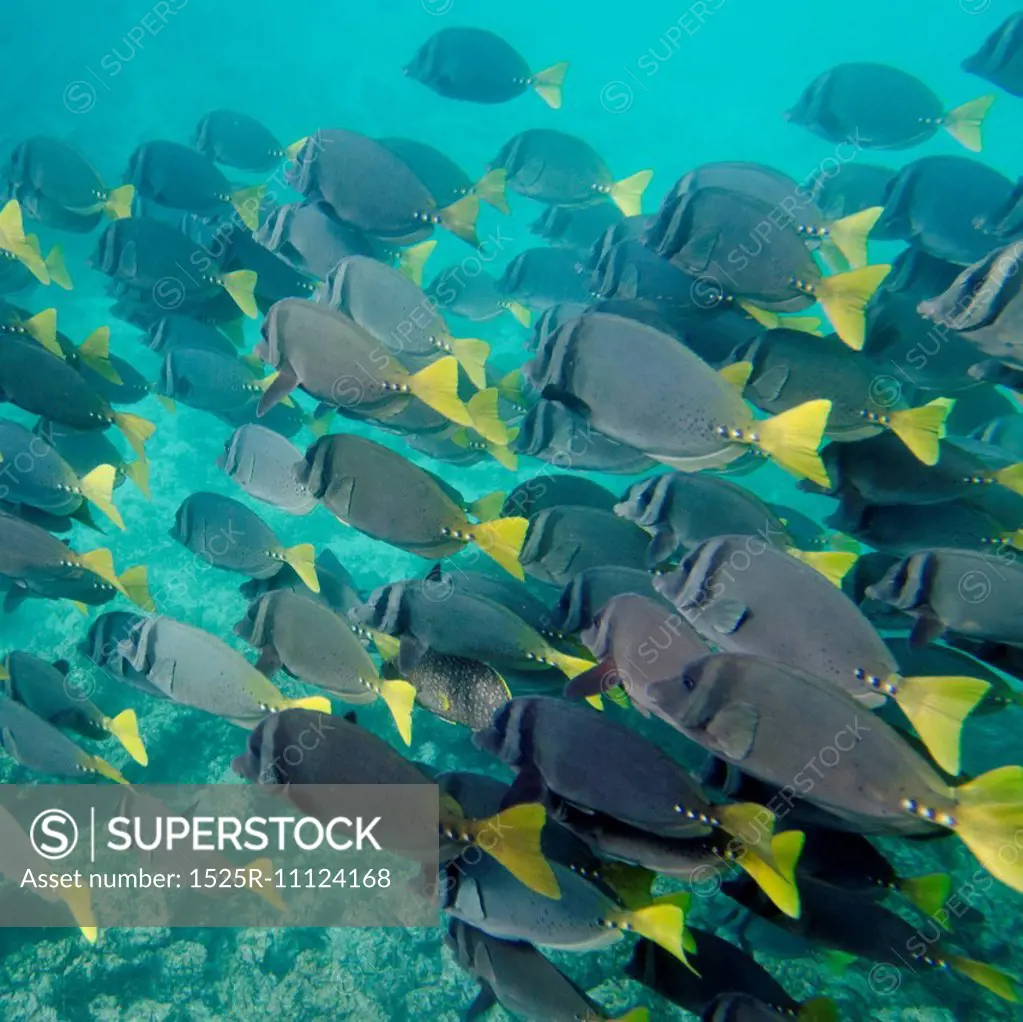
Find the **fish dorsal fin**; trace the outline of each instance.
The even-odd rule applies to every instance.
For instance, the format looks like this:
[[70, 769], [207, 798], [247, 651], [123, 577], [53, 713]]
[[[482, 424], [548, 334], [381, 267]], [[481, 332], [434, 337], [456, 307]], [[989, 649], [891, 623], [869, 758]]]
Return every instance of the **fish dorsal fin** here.
[[715, 746], [726, 758], [737, 761], [743, 760], [749, 753], [753, 745], [759, 720], [759, 712], [750, 704], [742, 702], [726, 705], [710, 719], [705, 727], [706, 734], [714, 740]]

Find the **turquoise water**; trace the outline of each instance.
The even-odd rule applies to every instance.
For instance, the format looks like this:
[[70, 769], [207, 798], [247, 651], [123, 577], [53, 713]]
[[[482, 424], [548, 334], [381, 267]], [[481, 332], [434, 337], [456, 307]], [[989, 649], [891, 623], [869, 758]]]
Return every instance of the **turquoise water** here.
[[[619, 177], [654, 168], [643, 211], [651, 212], [680, 175], [702, 162], [736, 159], [765, 162], [803, 181], [833, 155], [835, 147], [784, 121], [782, 115], [816, 74], [846, 60], [888, 62], [924, 79], [950, 108], [989, 90], [958, 66], [1014, 7], [998, 0], [914, 0], [824, 4], [710, 0], [690, 5], [652, 0], [640, 5], [454, 0], [385, 0], [363, 5], [255, 0], [172, 0], [155, 8], [113, 0], [97, 5], [55, 2], [7, 5], [0, 26], [4, 87], [0, 108], [0, 153], [33, 134], [65, 138], [86, 152], [108, 183], [119, 182], [131, 151], [144, 140], [189, 140], [201, 115], [220, 106], [247, 111], [288, 141], [327, 127], [422, 139], [447, 153], [474, 177], [512, 134], [533, 127], [560, 128], [589, 140]], [[458, 1019], [477, 991], [443, 946], [442, 930], [111, 930], [90, 947], [74, 931], [0, 929], [0, 1018], [50, 1020], [337, 1019]], [[231, 631], [246, 609], [235, 576], [196, 563], [167, 535], [179, 503], [200, 488], [246, 499], [215, 464], [231, 428], [183, 406], [172, 416], [151, 396], [133, 409], [158, 425], [149, 450], [153, 499], [149, 503], [129, 484], [116, 492], [127, 530], [104, 538], [119, 568], [145, 563], [158, 609], [245, 648]], [[867, 963], [759, 956], [797, 999], [826, 994], [837, 1001], [843, 1018], [934, 1021], [1017, 1018], [1012, 1008], [953, 978], [934, 974], [878, 980]], [[495, 108], [445, 100], [400, 73], [429, 34], [454, 23], [486, 27], [506, 38], [535, 69], [570, 60], [563, 109], [552, 111], [531, 94]], [[144, 772], [107, 747], [105, 752], [135, 780], [157, 783], [234, 782], [230, 760], [241, 752], [245, 733], [219, 720], [102, 684], [96, 698], [109, 710], [136, 706], [151, 762]], [[138, 346], [135, 329], [110, 317], [103, 276], [85, 266], [97, 235], [65, 235], [40, 227], [45, 250], [60, 240], [76, 286], [70, 293], [39, 289], [26, 300], [34, 311], [55, 304], [61, 329], [78, 343], [103, 323], [112, 327], [111, 349], [154, 380], [160, 359]], [[286, 544], [305, 542], [334, 551], [364, 590], [421, 572], [422, 560], [343, 528], [324, 509], [299, 519], [260, 505], [259, 512]], [[608, 951], [550, 956], [612, 1016], [640, 1004], [662, 1019], [690, 1017], [622, 976], [629, 940]], [[0, 647], [71, 660], [89, 622], [70, 603], [33, 601], [0, 620]], [[998, 883], [975, 901], [986, 922], [963, 939], [971, 956], [1023, 975], [1017, 932], [1023, 918], [1023, 898]], [[496, 770], [463, 733], [417, 710], [412, 755], [435, 768]], [[1013, 180], [1023, 165], [1020, 101], [1002, 94], [988, 121], [984, 159]], [[498, 265], [537, 242], [527, 229], [541, 207], [514, 195], [510, 220], [484, 206], [478, 233], [501, 240]], [[1018, 758], [1019, 741], [1008, 720], [986, 718], [967, 734], [967, 767], [971, 772]], [[964, 881], [976, 866], [965, 851], [946, 842], [931, 851], [901, 844], [891, 849], [902, 874], [945, 868]], [[509, 369], [523, 361], [523, 333], [504, 317], [481, 325], [451, 320], [456, 334], [480, 336], [492, 345], [495, 363]], [[787, 475], [770, 466], [745, 481], [759, 496], [818, 515], [827, 505], [801, 494]], [[515, 484], [505, 469], [489, 464], [438, 470], [470, 499]], [[920, 149], [868, 158], [896, 168], [924, 154], [961, 152], [953, 140], [941, 134]], [[695, 909], [699, 924], [727, 932], [729, 908], [712, 898]], [[360, 711], [360, 722], [398, 745], [386, 713], [379, 704]], [[443, 236], [430, 268], [465, 259], [467, 248]], [[0, 782], [29, 782], [36, 776], [4, 757]], [[101, 539], [78, 525], [71, 545], [86, 550]], [[523, 459], [517, 477], [527, 479], [543, 466]], [[33, 418], [5, 405], [3, 415], [26, 424]], [[617, 493], [623, 479], [591, 475]], [[402, 451], [399, 437], [382, 440]]]

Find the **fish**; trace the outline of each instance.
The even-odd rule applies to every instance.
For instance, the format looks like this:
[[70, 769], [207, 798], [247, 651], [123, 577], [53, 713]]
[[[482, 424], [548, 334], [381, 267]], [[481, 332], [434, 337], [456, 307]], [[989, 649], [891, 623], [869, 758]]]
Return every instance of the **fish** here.
[[139, 457], [145, 457], [145, 444], [155, 430], [153, 424], [135, 414], [117, 411], [83, 379], [75, 369], [62, 359], [52, 354], [33, 340], [23, 340], [9, 336], [0, 340], [0, 401], [7, 401], [33, 414], [84, 431], [102, 431], [113, 425], [121, 431]]
[[[886, 264], [865, 265], [841, 274], [826, 277], [792, 221], [777, 229], [772, 218], [775, 208], [757, 197], [720, 187], [705, 187], [683, 194], [672, 216], [671, 227], [655, 250], [688, 274], [699, 279], [708, 307], [726, 296], [742, 302], [746, 311], [777, 313], [802, 312], [819, 302], [842, 341], [859, 351], [865, 343], [864, 307], [891, 267]], [[865, 255], [866, 236], [876, 225], [878, 210], [857, 214], [844, 247]]]
[[529, 518], [545, 510], [562, 506], [587, 507], [609, 511], [614, 510], [616, 499], [614, 494], [600, 485], [583, 477], [566, 473], [543, 473], [519, 484], [505, 497], [500, 513], [505, 516], [514, 515]]
[[650, 540], [648, 534], [636, 524], [605, 509], [583, 506], [561, 505], [536, 512], [530, 519], [529, 526], [519, 559], [525, 572], [531, 577], [550, 584], [563, 587], [577, 575], [588, 568], [611, 566], [642, 568], [646, 562]]
[[530, 231], [555, 247], [568, 248], [580, 256], [588, 255], [594, 244], [600, 240], [608, 229], [617, 225], [625, 217], [618, 205], [607, 197], [602, 201], [593, 202], [580, 206], [568, 206], [553, 204], [530, 226]]
[[346, 618], [350, 610], [364, 602], [365, 595], [332, 551], [326, 548], [317, 554], [315, 567], [320, 589], [314, 593], [287, 563], [277, 574], [265, 579], [251, 579], [241, 584], [239, 591], [249, 601], [254, 601], [265, 593], [286, 589], [309, 596], [325, 604], [336, 613]]
[[143, 617], [134, 627], [117, 654], [135, 671], [143, 674], [150, 685], [164, 697], [184, 706], [210, 713], [242, 727], [252, 728], [269, 713], [295, 708], [329, 712], [329, 700], [321, 696], [289, 699], [240, 654], [212, 634], [162, 615]]
[[0, 418], [0, 455], [5, 463], [0, 468], [0, 492], [3, 500], [36, 508], [54, 515], [76, 517], [88, 524], [93, 524], [88, 504], [92, 504], [119, 528], [124, 529], [124, 522], [112, 498], [117, 471], [113, 464], [101, 464], [80, 477], [72, 467], [44, 437], [33, 433], [12, 421]]
[[1020, 48], [1023, 30], [1023, 15], [1013, 14], [1000, 24], [983, 42], [977, 52], [966, 58], [961, 65], [963, 71], [977, 76], [997, 86], [1012, 96], [1023, 97], [1023, 66], [1020, 59]]
[[793, 540], [781, 518], [751, 491], [728, 480], [704, 474], [675, 472], [651, 477], [631, 485], [614, 509], [616, 514], [645, 528], [651, 536], [644, 566], [651, 570], [680, 553], [718, 535], [731, 534], [757, 535], [773, 545], [784, 548], [793, 545]]
[[532, 129], [513, 136], [488, 164], [489, 170], [502, 169], [507, 173], [507, 186], [517, 193], [552, 206], [565, 207], [582, 206], [610, 199], [626, 217], [640, 214], [643, 193], [654, 175], [652, 170], [643, 170], [619, 181], [615, 180], [607, 164], [594, 149], [581, 139], [560, 131], [548, 129]]
[[218, 467], [234, 480], [250, 496], [295, 515], [311, 514], [318, 502], [295, 478], [295, 468], [303, 460], [303, 453], [279, 433], [256, 424], [247, 424], [239, 427], [226, 442], [224, 452], [218, 460]]
[[469, 426], [474, 422], [457, 392], [457, 362], [454, 356], [444, 356], [412, 375], [380, 341], [345, 314], [331, 308], [298, 299], [285, 299], [272, 306], [262, 324], [262, 340], [255, 353], [277, 372], [260, 401], [259, 413], [264, 414], [298, 387], [314, 397], [335, 407], [353, 409], [363, 415], [398, 404], [398, 411], [414, 397], [452, 421]]
[[1015, 415], [1003, 415], [990, 420], [984, 424], [974, 436], [985, 443], [1005, 450], [1010, 458], [1018, 457], [1023, 458], [1023, 420]]
[[654, 575], [644, 570], [635, 568], [598, 566], [579, 573], [563, 588], [550, 620], [555, 632], [568, 635], [580, 634], [592, 625], [598, 614], [609, 601], [620, 594], [633, 593], [657, 602], [670, 610], [670, 605], [660, 597], [653, 584]]
[[[791, 1011], [779, 1008], [746, 994], [727, 993], [719, 996], [709, 1005], [701, 1018], [701, 1022], [779, 1022], [792, 1017]], [[821, 999], [825, 1002], [819, 1005], [813, 1002], [808, 1002], [800, 1008], [798, 1018], [819, 1019], [829, 1022], [837, 1017], [834, 1005], [826, 999]]]
[[562, 102], [562, 86], [569, 65], [565, 61], [533, 73], [525, 60], [506, 40], [494, 33], [480, 28], [456, 27], [444, 29], [432, 35], [419, 49], [404, 70], [405, 75], [422, 84], [443, 97], [482, 104], [500, 104], [516, 98], [531, 87], [550, 108], [560, 109]]
[[0, 692], [0, 746], [13, 759], [31, 771], [58, 777], [79, 778], [88, 774], [96, 774], [121, 784], [128, 783], [117, 769], [101, 757], [85, 752], [48, 721], [37, 715], [25, 705]]
[[639, 240], [629, 239], [622, 241], [610, 241], [599, 255], [590, 258], [593, 268], [589, 277], [589, 289], [600, 299], [642, 304], [646, 309], [653, 309], [670, 323], [691, 317], [702, 318], [708, 314], [701, 291], [702, 281], [691, 276]]
[[772, 419], [756, 421], [733, 384], [669, 336], [640, 323], [617, 316], [593, 314], [565, 324], [553, 333], [547, 351], [537, 356], [526, 368], [542, 391], [568, 395], [575, 406], [586, 410], [587, 420], [599, 432], [683, 471], [722, 467], [753, 451], [772, 457], [793, 474], [819, 480], [826, 477], [817, 452], [831, 406], [827, 400], [814, 400]]
[[148, 756], [139, 734], [135, 710], [127, 709], [109, 718], [68, 677], [70, 666], [66, 661], [58, 660], [52, 665], [41, 658], [23, 651], [12, 651], [0, 665], [0, 690], [6, 696], [22, 704], [39, 717], [58, 727], [66, 727], [86, 737], [95, 739], [111, 735], [117, 739], [133, 760], [143, 766], [148, 764]]
[[206, 215], [219, 215], [227, 204], [234, 208], [241, 222], [251, 231], [258, 226], [259, 207], [263, 190], [262, 185], [232, 191], [231, 184], [211, 159], [203, 151], [171, 141], [156, 140], [141, 144], [131, 155], [125, 177], [134, 185], [137, 196], [171, 208]]
[[519, 558], [528, 523], [519, 517], [470, 523], [464, 499], [448, 484], [384, 446], [359, 436], [338, 434], [321, 437], [307, 449], [304, 461], [296, 471], [296, 479], [341, 521], [372, 537], [427, 559], [448, 556], [473, 543], [509, 573], [520, 579], [524, 577]]
[[0, 263], [5, 264], [9, 280], [3, 290], [4, 294], [34, 286], [33, 281], [46, 285], [51, 283], [50, 267], [42, 255], [38, 237], [25, 234], [21, 207], [17, 199], [13, 198], [7, 201], [0, 211]]
[[35, 136], [20, 143], [12, 152], [4, 172], [6, 179], [29, 190], [32, 195], [67, 212], [87, 217], [100, 212], [113, 219], [129, 217], [135, 189], [130, 184], [108, 189], [100, 175], [80, 150], [65, 141], [44, 136]]
[[476, 195], [468, 195], [446, 207], [440, 208], [427, 188], [403, 161], [379, 142], [352, 131], [320, 130], [306, 140], [288, 169], [287, 181], [309, 201], [325, 201], [337, 218], [380, 241], [400, 245], [422, 241], [431, 234], [434, 226], [441, 226], [469, 244], [477, 246], [476, 223], [480, 201]]
[[[293, 801], [307, 814], [328, 820], [335, 815], [336, 805], [317, 803], [313, 792], [321, 785], [373, 784], [432, 785], [434, 780], [379, 738], [357, 724], [353, 713], [342, 718], [307, 709], [287, 708], [256, 725], [248, 737], [245, 753], [235, 758], [231, 766], [241, 778], [263, 785], [287, 785]], [[514, 806], [485, 819], [468, 818], [453, 800], [442, 799], [439, 820], [435, 808], [431, 820], [454, 858], [475, 847], [514, 879], [516, 890], [534, 892], [544, 903], [560, 898], [558, 879], [541, 852], [540, 837], [546, 817], [544, 807], [535, 805]], [[402, 837], [413, 829], [407, 819], [399, 821], [402, 830], [387, 837], [388, 819], [383, 819], [378, 833], [384, 846], [428, 864], [436, 865], [438, 852], [436, 839], [425, 847], [402, 847]], [[311, 749], [295, 763], [282, 752], [310, 732], [318, 736]]]
[[458, 264], [438, 272], [426, 289], [427, 296], [439, 308], [474, 322], [486, 322], [508, 313], [522, 326], [529, 328], [531, 321], [530, 310], [501, 291], [497, 280], [482, 269], [469, 276], [466, 267]]
[[1008, 558], [961, 549], [939, 547], [916, 550], [892, 566], [882, 579], [867, 588], [868, 596], [912, 616], [914, 620], [911, 642], [915, 648], [937, 640], [947, 631], [967, 638], [1023, 646], [1023, 632], [1015, 610], [1016, 591], [1023, 585], [1023, 567]]
[[274, 382], [275, 376], [260, 376], [251, 364], [240, 359], [235, 351], [223, 352], [203, 347], [172, 347], [164, 354], [159, 376], [154, 385], [155, 391], [169, 408], [177, 401], [196, 409], [218, 414], [237, 414], [255, 404]]
[[[228, 221], [227, 227], [221, 226], [214, 229], [220, 231], [230, 231], [230, 241], [218, 261], [226, 277], [234, 272], [255, 273], [254, 293], [258, 307], [263, 314], [277, 301], [291, 297], [310, 298], [316, 293], [318, 281], [296, 268], [280, 255], [263, 246], [248, 233], [239, 231]], [[196, 231], [193, 236], [208, 250], [218, 251], [214, 243], [206, 240], [209, 232]]]
[[196, 320], [190, 317], [171, 313], [156, 319], [138, 340], [156, 354], [164, 355], [182, 348], [196, 348], [214, 351], [220, 354], [231, 356], [237, 354], [237, 345], [224, 333], [214, 325]]
[[779, 1015], [798, 1019], [802, 1022], [824, 1022], [837, 1018], [834, 1003], [825, 998], [816, 998], [802, 1004], [791, 997], [783, 986], [751, 956], [710, 931], [691, 927], [688, 931], [695, 945], [694, 967], [700, 973], [680, 967], [678, 961], [653, 942], [643, 939], [635, 943], [632, 956], [625, 966], [625, 975], [649, 988], [676, 1005], [701, 1017], [721, 995], [740, 994], [754, 998], [777, 1009]]
[[524, 941], [558, 949], [581, 951], [609, 946], [622, 939], [623, 931], [633, 932], [656, 942], [685, 963], [686, 959], [683, 943], [684, 912], [678, 895], [650, 901], [645, 906], [627, 908], [603, 889], [556, 863], [550, 865], [560, 889], [560, 899], [552, 901], [513, 883], [491, 858], [483, 857], [473, 863], [464, 862], [448, 867], [444, 895], [444, 908], [450, 917], [500, 939]]
[[110, 678], [152, 696], [161, 697], [162, 693], [149, 682], [145, 674], [132, 668], [127, 659], [130, 655], [132, 631], [144, 621], [143, 615], [121, 611], [109, 611], [97, 616], [90, 625], [86, 638], [76, 646], [81, 655], [101, 669]]
[[468, 195], [475, 195], [505, 215], [510, 212], [505, 196], [505, 176], [499, 169], [489, 171], [479, 180], [475, 182], [453, 161], [443, 153], [426, 143], [404, 138], [385, 138], [378, 141], [405, 163], [426, 187], [438, 207], [443, 208]]
[[[757, 654], [818, 676], [822, 683], [831, 684], [865, 708], [874, 709], [893, 699], [915, 728], [937, 763], [954, 775], [958, 772], [961, 727], [967, 716], [988, 690], [987, 682], [969, 677], [902, 678], [896, 660], [867, 618], [834, 582], [800, 559], [757, 540], [739, 536], [715, 538], [692, 550], [675, 573], [660, 577], [654, 585], [705, 639], [728, 653]], [[812, 618], [816, 625], [811, 631], [797, 623]]]
[[247, 114], [219, 108], [203, 116], [195, 127], [194, 148], [215, 163], [254, 173], [269, 172], [286, 156], [290, 154], [290, 147], [285, 146], [260, 122]]
[[541, 311], [563, 302], [586, 302], [590, 296], [589, 275], [585, 268], [569, 250], [537, 246], [518, 253], [505, 267], [497, 286], [506, 299], [534, 311]]
[[830, 175], [823, 171], [814, 177], [812, 194], [826, 221], [840, 220], [862, 211], [884, 205], [884, 198], [891, 179], [897, 173], [889, 167], [856, 161], [842, 166], [838, 173]]
[[115, 444], [108, 433], [78, 430], [39, 418], [32, 432], [57, 452], [79, 477], [85, 477], [99, 466], [112, 464], [115, 469], [114, 489], [129, 478], [147, 500], [151, 497], [149, 486], [149, 465], [145, 457], [138, 457], [128, 462], [121, 448]]
[[319, 588], [314, 562], [315, 552], [311, 543], [284, 547], [271, 528], [264, 523], [254, 511], [232, 498], [209, 492], [196, 492], [187, 497], [177, 509], [174, 526], [170, 531], [170, 536], [210, 565], [258, 579], [275, 575], [287, 563], [311, 590], [317, 592]]
[[871, 357], [850, 349], [835, 336], [814, 337], [798, 330], [765, 330], [746, 347], [735, 351], [736, 365], [748, 363], [751, 367], [743, 395], [767, 414], [779, 414], [815, 398], [827, 398], [831, 403], [827, 432], [831, 438], [854, 441], [886, 429], [892, 431], [924, 465], [937, 465], [941, 440], [946, 434], [946, 421], [954, 405], [954, 399], [938, 398], [913, 409], [894, 378], [885, 375], [885, 367]]
[[255, 232], [253, 236], [257, 242], [286, 260], [296, 269], [317, 280], [323, 281], [340, 260], [353, 255], [373, 256], [378, 249], [367, 236], [355, 228], [338, 220], [327, 203], [322, 201], [284, 204], [273, 211]]
[[364, 605], [350, 614], [353, 623], [382, 634], [372, 636], [388, 659], [396, 656], [399, 670], [407, 676], [429, 652], [480, 661], [497, 669], [540, 670], [554, 666], [569, 678], [593, 666], [593, 662], [561, 651], [507, 607], [488, 598], [433, 580], [412, 579], [387, 584], [374, 590]]
[[989, 166], [977, 160], [959, 156], [929, 156], [917, 160], [905, 167], [892, 179], [885, 199], [884, 212], [873, 228], [872, 236], [880, 240], [905, 240], [934, 257], [962, 266], [967, 266], [985, 258], [1000, 242], [982, 227], [1006, 205], [1013, 191], [1013, 183]]
[[235, 627], [235, 633], [261, 652], [256, 668], [270, 678], [283, 667], [291, 675], [327, 691], [344, 702], [366, 704], [382, 698], [392, 715], [399, 733], [407, 745], [411, 744], [412, 706], [418, 691], [404, 679], [385, 680], [374, 664], [348, 621], [311, 595], [287, 589], [281, 589], [260, 595], [250, 606], [245, 616]]
[[971, 152], [979, 152], [983, 147], [982, 128], [995, 97], [985, 96], [946, 111], [941, 101], [925, 83], [898, 68], [871, 62], [853, 62], [836, 66], [814, 79], [786, 115], [789, 122], [803, 127], [830, 142], [854, 144], [857, 148], [899, 150], [911, 148], [926, 142], [943, 130]]
[[[414, 667], [405, 673], [406, 679], [414, 689], [416, 702], [440, 719], [452, 724], [459, 724], [475, 731], [488, 727], [495, 711], [511, 699], [511, 693], [505, 681], [496, 670], [480, 661], [428, 651]], [[392, 660], [384, 664], [384, 677], [391, 678], [400, 670], [397, 663]]]
[[396, 358], [418, 364], [444, 354], [453, 355], [476, 387], [482, 389], [488, 386], [484, 367], [491, 348], [486, 342], [473, 338], [455, 338], [437, 309], [423, 290], [397, 270], [369, 257], [352, 255], [340, 261], [331, 271], [321, 300], [324, 304], [345, 314], [372, 336]]
[[199, 244], [171, 225], [145, 216], [110, 222], [101, 236], [90, 265], [133, 291], [146, 293], [162, 305], [163, 312], [225, 293], [245, 316], [255, 319], [257, 312], [254, 294], [257, 282], [255, 273], [247, 269], [224, 273]]
[[647, 1022], [649, 1015], [647, 1008], [636, 1008], [612, 1020], [590, 997], [529, 943], [519, 940], [512, 941], [495, 938], [463, 922], [450, 920], [444, 941], [459, 964], [479, 982], [481, 990], [467, 1012], [466, 1018], [477, 1018], [497, 1003], [513, 1014], [528, 1018], [545, 1019], [551, 1022], [576, 1022], [581, 1019], [597, 1022]]

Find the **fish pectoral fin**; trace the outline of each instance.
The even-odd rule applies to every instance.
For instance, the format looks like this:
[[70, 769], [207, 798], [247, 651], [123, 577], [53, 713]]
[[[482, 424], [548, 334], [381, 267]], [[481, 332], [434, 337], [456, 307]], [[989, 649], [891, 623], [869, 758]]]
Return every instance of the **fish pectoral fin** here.
[[746, 703], [736, 703], [727, 705], [717, 712], [705, 725], [704, 731], [713, 741], [716, 749], [730, 760], [741, 761], [748, 755], [753, 745], [759, 720], [759, 713], [753, 705]]
[[480, 1019], [492, 1008], [499, 1003], [490, 985], [484, 981], [480, 979], [480, 989], [477, 996], [464, 1013], [462, 1022], [475, 1022]]
[[398, 670], [403, 675], [407, 675], [415, 669], [425, 656], [428, 651], [427, 644], [414, 635], [407, 633], [401, 636], [398, 654]]
[[161, 658], [155, 661], [147, 673], [148, 681], [169, 697], [173, 698], [176, 665], [174, 660]]
[[729, 600], [715, 600], [704, 608], [697, 608], [697, 613], [700, 619], [704, 621], [716, 632], [723, 635], [731, 634], [738, 630], [747, 617], [750, 609], [739, 601]]
[[284, 401], [299, 385], [299, 380], [295, 371], [288, 363], [282, 363], [278, 369], [277, 374], [261, 395], [257, 408], [257, 417], [263, 417], [277, 404]]
[[778, 399], [790, 377], [790, 369], [786, 366], [775, 366], [760, 375], [750, 384], [750, 388], [756, 396], [765, 401], [774, 401]]
[[536, 803], [545, 805], [548, 798], [548, 790], [539, 772], [532, 767], [524, 767], [519, 773], [503, 795], [500, 804], [502, 808], [509, 808], [515, 805]]
[[929, 612], [921, 612], [917, 611], [910, 637], [910, 645], [912, 649], [920, 649], [941, 638], [945, 630], [944, 625], [936, 616]]
[[720, 235], [718, 231], [712, 228], [708, 228], [694, 234], [672, 260], [679, 265], [688, 273], [697, 275], [705, 271], [711, 263], [713, 254]]
[[281, 667], [282, 663], [281, 659], [276, 649], [271, 645], [267, 645], [262, 648], [258, 659], [255, 665], [256, 669], [267, 677], [272, 678]]
[[647, 549], [645, 557], [647, 570], [652, 570], [673, 557], [679, 548], [679, 542], [673, 531], [669, 527], [660, 526], [655, 529]]

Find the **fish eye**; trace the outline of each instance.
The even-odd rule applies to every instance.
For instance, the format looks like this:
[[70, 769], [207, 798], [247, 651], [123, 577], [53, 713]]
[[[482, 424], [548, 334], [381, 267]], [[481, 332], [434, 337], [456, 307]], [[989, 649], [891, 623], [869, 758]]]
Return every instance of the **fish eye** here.
[[691, 692], [695, 690], [696, 684], [695, 679], [688, 673], [684, 673], [682, 676], [682, 683], [686, 690]]

